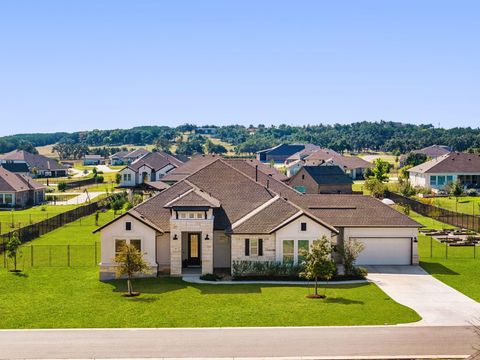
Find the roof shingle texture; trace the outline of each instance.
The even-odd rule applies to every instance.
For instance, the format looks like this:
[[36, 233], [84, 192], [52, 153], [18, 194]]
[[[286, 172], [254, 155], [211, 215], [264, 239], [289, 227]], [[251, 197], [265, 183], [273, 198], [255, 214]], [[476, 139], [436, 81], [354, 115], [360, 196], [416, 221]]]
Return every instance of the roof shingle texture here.
[[330, 184], [352, 184], [353, 182], [350, 176], [344, 173], [340, 167], [336, 166], [304, 166], [303, 168], [313, 179], [317, 184], [323, 184], [321, 185]]
[[449, 153], [426, 162], [411, 168], [408, 172], [427, 173], [480, 173], [480, 154], [458, 153]]
[[34, 167], [42, 171], [61, 170], [65, 170], [68, 168], [54, 160], [41, 155], [33, 154], [27, 152], [22, 150], [15, 150], [0, 157], [3, 159], [8, 160], [25, 161], [31, 169]]

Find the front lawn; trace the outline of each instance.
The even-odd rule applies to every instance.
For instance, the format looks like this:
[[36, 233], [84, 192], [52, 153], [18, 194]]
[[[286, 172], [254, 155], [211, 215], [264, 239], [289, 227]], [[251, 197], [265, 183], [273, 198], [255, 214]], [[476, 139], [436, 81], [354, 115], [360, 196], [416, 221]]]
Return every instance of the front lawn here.
[[458, 203], [456, 197], [443, 197], [429, 198], [425, 199], [417, 198], [417, 200], [442, 208], [456, 212], [468, 214], [473, 215], [471, 214], [480, 215], [480, 197], [476, 196], [464, 196], [458, 198]]
[[99, 282], [97, 267], [85, 268], [44, 268], [30, 269], [18, 275], [0, 269], [0, 328], [63, 328], [86, 327], [92, 328], [107, 327], [215, 327], [238, 326], [302, 326], [325, 325], [376, 325], [406, 323], [421, 320], [414, 311], [395, 302], [373, 284], [330, 286], [327, 291], [328, 298], [324, 300], [314, 300], [305, 298], [307, 291], [304, 286], [248, 285], [199, 285], [186, 283], [179, 279], [159, 278], [134, 280], [134, 289], [143, 293], [139, 298], [124, 298], [120, 293], [125, 291], [125, 281]]

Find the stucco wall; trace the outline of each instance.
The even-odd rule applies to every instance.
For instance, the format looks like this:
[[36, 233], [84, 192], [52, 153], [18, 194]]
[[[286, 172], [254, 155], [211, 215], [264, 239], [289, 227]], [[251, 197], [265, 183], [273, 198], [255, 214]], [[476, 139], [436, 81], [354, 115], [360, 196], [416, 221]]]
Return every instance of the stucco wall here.
[[[151, 270], [150, 276], [156, 276], [157, 269], [156, 252], [156, 240], [157, 232], [153, 229], [147, 226], [128, 214], [101, 230], [101, 252], [100, 275], [102, 279], [114, 277], [115, 262], [114, 264], [115, 250], [115, 239], [122, 239], [128, 240], [135, 239], [141, 239], [141, 251], [146, 262], [150, 265]], [[128, 221], [132, 223], [132, 230], [128, 231], [125, 230], [125, 223]]]
[[[121, 170], [120, 173], [122, 177], [120, 184], [120, 186], [133, 186], [137, 185], [137, 180], [136, 173], [132, 170], [128, 168], [125, 168]], [[131, 180], [130, 181], [126, 180], [124, 180], [124, 174], [130, 174], [131, 178]]]

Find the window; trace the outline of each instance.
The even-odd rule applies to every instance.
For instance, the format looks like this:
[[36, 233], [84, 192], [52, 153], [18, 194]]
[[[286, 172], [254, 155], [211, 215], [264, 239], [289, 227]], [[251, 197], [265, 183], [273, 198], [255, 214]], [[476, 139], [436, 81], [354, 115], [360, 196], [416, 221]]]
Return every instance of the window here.
[[305, 175], [303, 174], [302, 173], [301, 179], [304, 180], [305, 179]]
[[186, 213], [184, 212], [180, 212], [180, 219], [186, 219]]
[[286, 263], [293, 263], [294, 261], [294, 241], [292, 240], [283, 240], [283, 262]]
[[126, 240], [122, 239], [118, 239], [116, 240], [115, 241], [115, 255], [118, 255], [122, 249], [126, 244], [127, 243]]
[[304, 261], [304, 253], [309, 251], [309, 241], [307, 240], [298, 240], [298, 254], [297, 252], [298, 259], [297, 263], [300, 264]]
[[127, 181], [127, 174], [124, 174], [123, 176], [123, 180], [126, 181]]
[[306, 191], [305, 187], [303, 186], [294, 186], [294, 189], [301, 193], [305, 193]]
[[13, 194], [4, 194], [4, 203], [7, 204], [13, 204]]
[[130, 245], [131, 245], [136, 249], [139, 251], [141, 251], [141, 240], [139, 239], [131, 239], [130, 241]]
[[189, 214], [189, 219], [194, 219], [195, 218], [195, 214], [191, 212]]
[[437, 177], [435, 176], [430, 176], [430, 185], [432, 186], [436, 186], [437, 184]]
[[249, 256], [250, 254], [250, 241], [249, 239], [245, 239], [245, 245], [244, 249], [245, 251], [245, 256]]
[[125, 225], [125, 230], [127, 231], [131, 231], [132, 229], [132, 223], [130, 222], [126, 222]]
[[258, 256], [258, 240], [256, 239], [252, 239], [250, 242], [250, 255], [253, 256]]
[[258, 239], [258, 256], [263, 256], [263, 239]]
[[437, 176], [437, 185], [445, 185], [445, 176]]
[[204, 213], [201, 212], [197, 212], [196, 217], [197, 215], [197, 219], [203, 219], [204, 217]]
[[301, 231], [307, 231], [307, 223], [303, 222], [301, 224]]
[[446, 179], [447, 183], [453, 183], [453, 176], [451, 175], [449, 176], [447, 176]]

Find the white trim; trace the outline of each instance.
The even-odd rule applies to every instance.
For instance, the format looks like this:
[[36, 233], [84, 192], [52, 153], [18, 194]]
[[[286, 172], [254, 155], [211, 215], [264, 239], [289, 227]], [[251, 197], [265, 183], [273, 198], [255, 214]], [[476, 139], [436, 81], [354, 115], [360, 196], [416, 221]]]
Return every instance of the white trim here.
[[187, 195], [195, 190], [194, 188], [193, 188], [189, 190], [177, 197], [165, 204], [163, 207], [167, 207], [171, 205], [170, 204], [175, 202]]
[[280, 197], [281, 196], [277, 195], [276, 196], [272, 198], [243, 217], [236, 221], [236, 222], [232, 224], [232, 229], [234, 229], [264, 209], [280, 198]]

